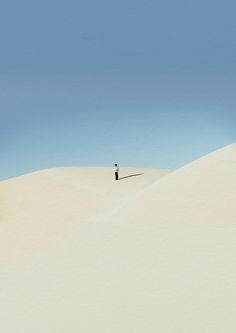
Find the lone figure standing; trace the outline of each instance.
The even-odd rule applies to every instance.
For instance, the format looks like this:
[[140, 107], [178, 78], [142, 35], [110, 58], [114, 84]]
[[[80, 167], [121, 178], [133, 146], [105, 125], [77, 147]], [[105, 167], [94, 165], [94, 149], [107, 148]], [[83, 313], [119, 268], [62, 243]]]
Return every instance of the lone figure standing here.
[[118, 164], [115, 164], [116, 169], [115, 170], [115, 180], [118, 180], [119, 178], [118, 172], [119, 174], [119, 168]]

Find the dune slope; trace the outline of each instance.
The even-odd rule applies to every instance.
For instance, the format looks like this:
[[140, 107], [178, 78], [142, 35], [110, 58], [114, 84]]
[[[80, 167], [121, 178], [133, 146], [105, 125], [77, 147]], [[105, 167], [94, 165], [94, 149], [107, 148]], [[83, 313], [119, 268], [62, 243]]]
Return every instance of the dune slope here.
[[[236, 326], [235, 312], [236, 304], [236, 268], [234, 264], [236, 249], [236, 211], [235, 207], [236, 191], [236, 145], [231, 145], [202, 158], [158, 180], [153, 180], [115, 206], [96, 212], [78, 227], [74, 225], [57, 241], [47, 243], [26, 260], [15, 261], [14, 265], [4, 267], [1, 276], [1, 296], [0, 300], [1, 324], [5, 332], [23, 331], [28, 332], [125, 332], [204, 333], [235, 332]], [[126, 181], [135, 180], [127, 177]], [[135, 183], [142, 179], [137, 177]]]
[[114, 182], [114, 172], [113, 168], [68, 168], [63, 168], [49, 169], [25, 175], [8, 180], [0, 182], [0, 258], [1, 262], [8, 265], [39, 250], [46, 245], [63, 238], [67, 233], [72, 231], [90, 219], [95, 218], [116, 210], [130, 200], [140, 192], [153, 183], [170, 172], [166, 170], [159, 170], [122, 168], [120, 174], [120, 181]]

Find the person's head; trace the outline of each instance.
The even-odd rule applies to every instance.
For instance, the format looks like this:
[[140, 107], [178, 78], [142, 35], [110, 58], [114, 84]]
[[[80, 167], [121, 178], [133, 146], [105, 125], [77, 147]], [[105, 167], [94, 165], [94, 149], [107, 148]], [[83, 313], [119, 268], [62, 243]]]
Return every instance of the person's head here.
[[114, 165], [117, 167], [117, 164]]

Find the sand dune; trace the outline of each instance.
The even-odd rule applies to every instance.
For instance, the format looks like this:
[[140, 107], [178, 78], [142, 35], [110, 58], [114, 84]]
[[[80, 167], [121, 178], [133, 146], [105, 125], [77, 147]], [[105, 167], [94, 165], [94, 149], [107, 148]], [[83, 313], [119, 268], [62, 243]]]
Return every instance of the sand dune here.
[[0, 182], [0, 258], [2, 263], [9, 265], [14, 261], [27, 257], [47, 244], [62, 238], [69, 232], [76, 228], [81, 224], [89, 221], [89, 219], [95, 219], [111, 211], [119, 210], [121, 206], [125, 204], [144, 189], [171, 171], [159, 170], [127, 168], [121, 168], [119, 183], [114, 181], [114, 172], [113, 168], [57, 168], [37, 172]]
[[28, 175], [0, 183], [1, 207], [1, 226], [0, 230], [2, 258], [1, 262], [0, 325], [3, 332], [123, 332], [207, 333], [236, 332], [235, 310], [236, 306], [236, 268], [234, 264], [236, 255], [236, 145], [231, 145], [202, 158], [172, 173], [155, 170], [126, 170], [124, 174], [143, 173], [144, 175], [125, 178], [119, 182], [110, 181], [111, 169], [54, 169]]

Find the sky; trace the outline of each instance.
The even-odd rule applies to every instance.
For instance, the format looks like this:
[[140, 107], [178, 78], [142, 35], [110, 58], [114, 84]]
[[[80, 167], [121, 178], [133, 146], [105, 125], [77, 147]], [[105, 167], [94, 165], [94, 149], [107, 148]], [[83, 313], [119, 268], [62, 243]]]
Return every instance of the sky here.
[[176, 169], [203, 155], [236, 141], [236, 38], [235, 1], [201, 0], [196, 1], [170, 0], [153, 1], [125, 0], [114, 1], [110, 0], [63, 1], [57, 0], [26, 1], [2, 0], [0, 11], [0, 180], [41, 169], [63, 166], [113, 166], [115, 162], [122, 166]]

